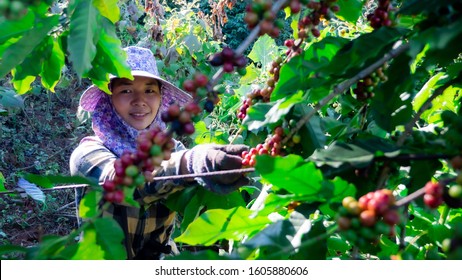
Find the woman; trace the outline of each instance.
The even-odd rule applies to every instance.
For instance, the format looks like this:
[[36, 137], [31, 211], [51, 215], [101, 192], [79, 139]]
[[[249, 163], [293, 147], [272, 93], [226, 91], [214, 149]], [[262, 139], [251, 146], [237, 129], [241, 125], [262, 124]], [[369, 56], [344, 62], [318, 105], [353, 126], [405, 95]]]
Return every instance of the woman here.
[[[184, 105], [191, 100], [191, 96], [160, 77], [153, 54], [149, 49], [137, 47], [129, 47], [124, 49], [127, 53], [127, 61], [134, 79], [111, 77], [109, 88], [112, 94], [108, 95], [93, 85], [84, 92], [80, 101], [81, 108], [92, 113], [92, 129], [96, 135], [84, 138], [73, 152], [70, 159], [70, 170], [72, 175], [80, 175], [96, 179], [101, 183], [115, 176], [114, 161], [126, 151], [136, 151], [136, 139], [140, 132], [156, 126], [166, 128], [159, 115], [173, 103]], [[176, 214], [163, 204], [163, 200], [170, 194], [188, 186], [190, 182], [168, 180], [149, 183], [135, 191], [134, 197], [140, 204], [140, 208], [115, 203], [102, 215], [113, 217], [121, 226], [125, 235], [125, 244], [128, 259], [159, 259], [164, 254], [172, 252], [168, 244], [172, 233]], [[162, 176], [203, 173], [218, 170], [236, 169], [241, 167], [241, 153], [248, 148], [242, 145], [199, 145], [189, 150], [179, 141], [175, 141], [175, 147], [169, 160], [163, 162], [161, 170], [155, 170], [155, 176]], [[248, 179], [240, 174], [226, 176], [198, 177], [194, 179], [207, 189], [220, 193], [228, 193], [248, 183]], [[79, 190], [76, 194], [77, 207], [84, 193]]]

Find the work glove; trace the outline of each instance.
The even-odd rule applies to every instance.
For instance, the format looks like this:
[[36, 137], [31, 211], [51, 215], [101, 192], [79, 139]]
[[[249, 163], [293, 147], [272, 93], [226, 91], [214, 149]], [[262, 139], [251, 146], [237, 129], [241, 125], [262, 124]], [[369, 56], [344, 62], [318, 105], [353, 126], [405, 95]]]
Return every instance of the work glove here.
[[[242, 168], [242, 160], [241, 155], [243, 151], [247, 151], [248, 147], [244, 145], [228, 145], [202, 144], [194, 147], [187, 154], [187, 166], [188, 172], [196, 174], [217, 171], [240, 169]], [[197, 177], [194, 179], [206, 189], [221, 194], [227, 194], [249, 183], [249, 179], [242, 173], [234, 173], [225, 175], [205, 176]]]

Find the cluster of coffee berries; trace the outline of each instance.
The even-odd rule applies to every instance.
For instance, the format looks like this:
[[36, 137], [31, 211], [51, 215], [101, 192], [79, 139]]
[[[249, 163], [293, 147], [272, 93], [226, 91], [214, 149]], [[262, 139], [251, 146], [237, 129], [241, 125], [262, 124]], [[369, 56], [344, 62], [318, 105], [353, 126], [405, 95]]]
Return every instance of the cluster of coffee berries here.
[[266, 86], [262, 88], [256, 88], [251, 91], [247, 96], [239, 110], [237, 115], [239, 119], [243, 119], [246, 117], [248, 108], [253, 104], [261, 100], [263, 102], [269, 102], [272, 93], [276, 84], [279, 79], [280, 71], [283, 61], [282, 57], [278, 57], [278, 58], [270, 63], [268, 67], [270, 76], [266, 82]]
[[443, 194], [445, 186], [438, 182], [436, 182], [428, 181], [424, 187], [424, 189], [425, 193], [423, 199], [424, 202], [428, 207], [433, 209], [438, 207], [439, 206], [443, 203]]
[[241, 156], [243, 157], [242, 164], [244, 166], [255, 166], [256, 160], [256, 156], [266, 154], [273, 156], [282, 155], [282, 142], [284, 135], [284, 130], [280, 125], [274, 129], [274, 134], [268, 136], [266, 139], [264, 144], [259, 144], [254, 148], [252, 148], [248, 151], [244, 151]]
[[132, 188], [140, 186], [153, 180], [153, 171], [161, 165], [162, 161], [170, 159], [172, 149], [174, 148], [175, 144], [170, 134], [163, 132], [159, 127], [155, 127], [140, 134], [137, 139], [137, 149], [133, 152], [125, 151], [120, 158], [115, 160], [114, 165], [115, 177], [111, 180], [106, 180], [102, 185], [104, 192], [104, 199], [109, 202], [120, 203], [124, 200], [123, 188], [127, 187]]
[[246, 7], [246, 14], [243, 20], [248, 24], [249, 29], [254, 29], [260, 22], [260, 35], [267, 34], [272, 37], [275, 38], [279, 36], [281, 30], [284, 26], [284, 22], [276, 18], [276, 13], [271, 10], [272, 6], [272, 1], [268, 0], [257, 0], [249, 3]]
[[359, 80], [356, 84], [356, 86], [353, 90], [354, 95], [355, 95], [357, 100], [362, 101], [363, 101], [374, 96], [374, 90], [377, 85], [381, 82], [385, 82], [389, 79], [388, 78], [384, 73], [384, 69], [385, 69], [389, 66], [385, 65], [382, 67], [380, 67], [375, 71], [368, 76], [363, 79]]
[[287, 60], [288, 61], [290, 61], [292, 58], [301, 54], [302, 50], [301, 46], [303, 41], [300, 39], [295, 40], [293, 39], [287, 39], [286, 41], [285, 39], [284, 45], [288, 48], [286, 52]]
[[195, 128], [193, 122], [194, 119], [198, 116], [201, 111], [200, 107], [196, 103], [192, 102], [187, 104], [187, 105], [181, 109], [179, 105], [175, 104], [170, 105], [167, 111], [161, 112], [161, 120], [167, 124], [170, 123], [170, 129], [178, 135], [190, 135], [195, 132]]
[[183, 83], [183, 89], [193, 95], [193, 97], [197, 95], [200, 88], [206, 89], [207, 86], [209, 81], [207, 76], [203, 74], [199, 73], [197, 73], [192, 80], [185, 80]]
[[[195, 73], [193, 80], [185, 80], [183, 83], [183, 89], [188, 92], [193, 96], [194, 100], [201, 104], [202, 101], [204, 110], [210, 113], [213, 111], [214, 107], [220, 100], [216, 91], [212, 90], [207, 76], [201, 73]], [[196, 111], [196, 107], [190, 110], [192, 111]], [[200, 108], [198, 112], [193, 115], [197, 115], [200, 111]]]
[[388, 235], [395, 235], [395, 225], [400, 222], [400, 215], [397, 209], [395, 209], [395, 198], [390, 190], [386, 189], [382, 189], [374, 192], [370, 192], [364, 195], [357, 200], [352, 196], [345, 197], [342, 201], [342, 205], [339, 210], [339, 215], [337, 219], [337, 223], [342, 234], [348, 241], [357, 246], [361, 247], [369, 243], [372, 243], [378, 240], [379, 236], [383, 234]]
[[242, 105], [239, 109], [237, 116], [240, 119], [244, 119], [246, 117], [247, 113], [247, 111], [250, 107], [252, 105], [253, 99], [249, 98], [245, 99]]
[[383, 26], [390, 26], [394, 23], [393, 22], [390, 17], [391, 16], [390, 11], [391, 6], [390, 4], [390, 0], [379, 0], [378, 2], [378, 6], [374, 11], [373, 13], [367, 15], [367, 18], [372, 28], [377, 29]]
[[234, 72], [236, 66], [237, 72], [241, 75], [245, 75], [246, 71], [246, 67], [248, 60], [244, 55], [240, 55], [236, 54], [234, 50], [228, 47], [224, 47], [222, 51], [214, 54], [209, 58], [209, 63], [213, 66], [222, 66], [224, 72], [229, 73]]
[[298, 38], [303, 39], [308, 38], [309, 34], [316, 38], [320, 36], [320, 32], [318, 28], [322, 18], [330, 18], [330, 13], [335, 13], [339, 11], [339, 6], [333, 4], [338, 0], [323, 0], [319, 1], [307, 0], [299, 0], [304, 4], [312, 11], [301, 18], [298, 24]]

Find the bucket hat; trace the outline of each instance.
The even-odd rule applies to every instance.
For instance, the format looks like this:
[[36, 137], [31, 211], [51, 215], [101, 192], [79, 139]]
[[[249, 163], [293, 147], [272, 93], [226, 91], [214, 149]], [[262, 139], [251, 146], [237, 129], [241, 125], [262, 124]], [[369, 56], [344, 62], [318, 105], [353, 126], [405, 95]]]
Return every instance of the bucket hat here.
[[[132, 76], [138, 76], [154, 78], [160, 82], [162, 99], [161, 106], [158, 111], [163, 111], [167, 109], [169, 105], [175, 103], [181, 106], [184, 105], [192, 100], [191, 95], [185, 92], [160, 76], [154, 56], [150, 49], [134, 46], [130, 46], [123, 49], [127, 54], [127, 59], [126, 61], [130, 68]], [[79, 104], [81, 108], [92, 113], [98, 105], [99, 102], [106, 98], [102, 98], [107, 94], [94, 85], [91, 85], [82, 95]], [[110, 80], [117, 77], [110, 74]]]

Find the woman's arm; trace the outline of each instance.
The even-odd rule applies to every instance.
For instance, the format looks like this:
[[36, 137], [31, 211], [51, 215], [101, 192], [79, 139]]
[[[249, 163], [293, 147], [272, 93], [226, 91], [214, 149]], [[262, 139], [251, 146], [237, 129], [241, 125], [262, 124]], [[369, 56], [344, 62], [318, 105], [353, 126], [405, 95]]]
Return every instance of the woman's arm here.
[[[70, 159], [70, 169], [71, 175], [78, 175], [94, 179], [101, 183], [107, 180], [113, 179], [115, 175], [114, 164], [117, 157], [96, 138], [91, 140], [82, 142], [73, 152]], [[147, 204], [166, 197], [170, 194], [184, 188], [182, 181], [165, 180], [167, 181], [157, 181], [146, 184], [135, 192], [135, 199], [142, 204]], [[175, 152], [172, 153], [170, 160], [163, 162], [161, 166], [154, 171], [154, 176], [157, 177], [175, 175], [185, 173], [183, 164], [184, 160], [184, 155], [187, 151], [181, 142], [176, 141]]]

